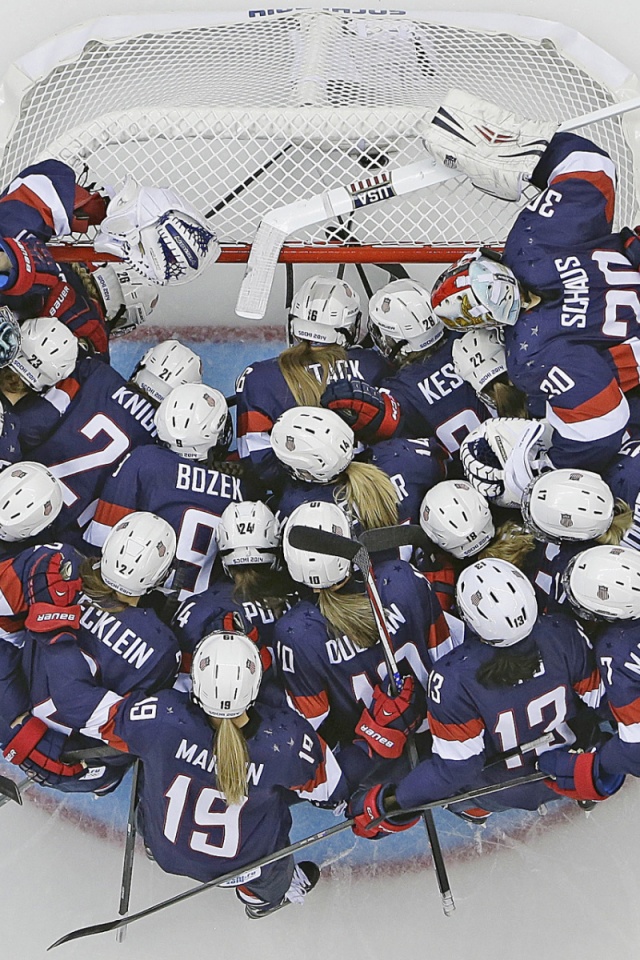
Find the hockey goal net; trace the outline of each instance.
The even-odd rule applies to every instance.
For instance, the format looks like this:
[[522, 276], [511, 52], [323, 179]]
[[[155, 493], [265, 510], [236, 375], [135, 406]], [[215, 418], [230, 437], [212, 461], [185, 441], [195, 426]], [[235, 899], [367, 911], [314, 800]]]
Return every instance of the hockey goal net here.
[[[1, 183], [6, 184], [27, 164], [51, 155], [67, 162], [90, 183], [118, 185], [129, 175], [148, 185], [172, 185], [212, 219], [228, 260], [244, 260], [260, 219], [275, 207], [375, 174], [377, 170], [409, 164], [424, 157], [422, 135], [426, 120], [451, 86], [470, 90], [526, 116], [567, 120], [638, 94], [634, 78], [622, 66], [578, 34], [550, 23], [525, 18], [488, 16], [474, 20], [459, 14], [437, 19], [411, 14], [396, 16], [305, 10], [276, 14], [107, 18], [95, 21], [39, 49], [12, 67], [5, 79], [5, 105], [0, 109]], [[454, 258], [462, 247], [502, 243], [518, 209], [480, 194], [465, 181], [457, 180], [371, 208], [362, 207], [344, 224], [315, 225], [289, 237], [283, 259], [442, 260]], [[631, 116], [594, 123], [584, 133], [608, 150], [618, 166], [620, 181], [616, 224], [634, 223], [637, 175]]]

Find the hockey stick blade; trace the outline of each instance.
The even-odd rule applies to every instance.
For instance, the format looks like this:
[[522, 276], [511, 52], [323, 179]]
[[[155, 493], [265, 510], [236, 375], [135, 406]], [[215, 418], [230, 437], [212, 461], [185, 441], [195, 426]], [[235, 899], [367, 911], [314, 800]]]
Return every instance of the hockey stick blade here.
[[328, 555], [341, 557], [353, 561], [363, 545], [357, 540], [353, 540], [319, 529], [302, 525], [294, 525], [288, 533], [289, 544], [295, 548]]
[[422, 547], [426, 549], [433, 549], [435, 546], [420, 526], [415, 524], [407, 524], [375, 528], [364, 531], [360, 534], [360, 540], [369, 552], [379, 552], [404, 546]]
[[19, 785], [11, 779], [0, 775], [0, 794], [7, 798], [7, 800], [13, 801], [20, 805], [24, 804], [23, 803]]
[[[165, 908], [188, 899], [207, 889], [220, 886], [237, 877], [239, 872], [237, 869], [214, 880], [206, 882], [126, 917], [81, 928], [61, 937], [46, 949], [49, 950], [71, 941], [96, 934], [110, 931], [156, 913]], [[417, 814], [456, 802], [466, 801], [549, 778], [548, 773], [537, 772], [488, 786], [484, 786], [443, 799], [403, 810], [394, 811], [394, 815], [415, 813]], [[351, 827], [354, 820], [348, 819], [287, 846], [273, 854], [269, 855], [242, 868], [240, 872], [244, 873], [276, 861]], [[389, 815], [383, 815], [369, 825], [374, 827]]]

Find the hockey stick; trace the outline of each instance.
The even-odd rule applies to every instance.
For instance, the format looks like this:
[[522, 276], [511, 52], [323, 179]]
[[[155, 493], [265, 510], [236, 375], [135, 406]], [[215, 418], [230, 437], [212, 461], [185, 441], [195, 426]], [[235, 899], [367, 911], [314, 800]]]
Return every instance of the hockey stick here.
[[22, 801], [20, 785], [10, 778], [2, 776], [0, 776], [0, 795], [3, 795], [0, 799], [0, 806], [9, 801], [13, 801], [22, 806]]
[[[392, 199], [464, 175], [445, 167], [429, 157], [420, 161], [390, 170], [382, 170], [345, 186], [339, 186], [320, 194], [273, 209], [260, 221], [253, 242], [245, 274], [240, 289], [236, 306], [237, 316], [259, 319], [265, 314], [279, 256], [286, 237], [298, 230], [337, 217], [351, 214], [355, 210]], [[559, 131], [571, 131], [601, 120], [621, 115], [640, 107], [640, 98], [634, 98], [567, 121], [559, 126]]]
[[[139, 796], [140, 768], [141, 761], [136, 759], [133, 766], [130, 799], [123, 864], [119, 909], [118, 913], [122, 917], [126, 917], [129, 910], [137, 828], [136, 816]], [[127, 927], [124, 925], [118, 928], [116, 935], [116, 940], [119, 944], [125, 940]]]
[[[340, 539], [345, 541], [344, 549], [350, 552], [356, 547], [353, 558], [365, 577], [365, 586], [383, 649], [390, 682], [390, 692], [393, 697], [398, 696], [402, 689], [403, 683], [397, 664], [382, 602], [378, 589], [370, 557], [366, 547], [357, 541], [350, 541], [324, 531], [302, 526], [293, 526], [288, 534], [290, 544], [294, 547], [336, 555], [335, 542]], [[443, 911], [449, 917], [456, 909], [433, 816], [430, 811], [424, 811], [422, 815], [432, 852], [434, 868], [440, 894]], [[412, 770], [419, 764], [419, 758], [413, 735], [408, 735], [407, 742], [409, 759]], [[319, 547], [319, 541], [325, 545], [326, 549]]]
[[[206, 882], [126, 917], [77, 929], [62, 937], [49, 946], [48, 950], [77, 939], [115, 930], [124, 925], [130, 924], [190, 898], [206, 890], [225, 885], [239, 876], [276, 862], [326, 838], [352, 827], [353, 819], [348, 819], [287, 846], [242, 868], [240, 874], [237, 868], [216, 879]], [[484, 796], [549, 778], [548, 774], [539, 771], [493, 785], [481, 787], [443, 799], [438, 800], [404, 810], [393, 811], [395, 815], [425, 812], [454, 803], [472, 800]], [[374, 826], [386, 819], [385, 815], [372, 822], [370, 826]]]
[[238, 196], [258, 179], [273, 165], [291, 149], [293, 148], [294, 144], [289, 142], [285, 147], [272, 157], [213, 206], [209, 212], [205, 214], [205, 218], [210, 218], [221, 211]]
[[404, 546], [421, 547], [425, 549], [437, 549], [435, 545], [420, 526], [416, 524], [404, 524], [375, 528], [364, 531], [360, 534], [360, 539], [369, 552], [380, 552]]

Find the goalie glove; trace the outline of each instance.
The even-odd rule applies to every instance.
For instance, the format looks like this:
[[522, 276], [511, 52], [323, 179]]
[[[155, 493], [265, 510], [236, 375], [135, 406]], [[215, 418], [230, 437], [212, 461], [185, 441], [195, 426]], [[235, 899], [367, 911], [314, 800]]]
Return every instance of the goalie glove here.
[[552, 429], [547, 421], [532, 421], [516, 418], [498, 418], [484, 423], [486, 440], [502, 466], [504, 473], [503, 479], [506, 496], [513, 500], [515, 506], [521, 506], [524, 492], [531, 481], [546, 470], [553, 468], [546, 452], [551, 445]]
[[506, 494], [504, 474], [500, 461], [487, 441], [485, 433], [485, 422], [468, 434], [460, 446], [460, 458], [465, 477], [473, 487], [487, 499], [498, 506], [509, 507], [519, 506]]
[[201, 268], [219, 257], [220, 249], [216, 235], [192, 206], [170, 188], [140, 187], [130, 177], [109, 205], [107, 217], [103, 221], [94, 243], [95, 251], [117, 255], [148, 280], [159, 285], [184, 283], [192, 279]]
[[449, 92], [431, 120], [425, 140], [426, 147], [439, 162], [466, 175], [479, 190], [504, 200], [517, 201], [558, 126], [557, 122], [521, 119], [505, 109], [461, 90], [454, 89]]

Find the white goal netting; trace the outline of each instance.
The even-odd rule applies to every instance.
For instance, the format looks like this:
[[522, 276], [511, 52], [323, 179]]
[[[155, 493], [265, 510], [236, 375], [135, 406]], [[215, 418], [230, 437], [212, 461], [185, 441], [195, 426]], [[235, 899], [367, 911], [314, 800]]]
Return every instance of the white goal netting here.
[[[412, 15], [388, 17], [307, 10], [252, 19], [229, 20], [169, 29], [145, 29], [141, 19], [139, 34], [103, 39], [94, 35], [70, 56], [67, 42], [64, 61], [36, 71], [31, 60], [29, 78], [20, 73], [19, 102], [12, 117], [0, 118], [6, 132], [0, 177], [4, 185], [27, 163], [49, 156], [57, 156], [98, 184], [120, 184], [128, 173], [144, 184], [173, 185], [204, 213], [219, 205], [212, 221], [223, 244], [250, 244], [260, 218], [272, 208], [364, 177], [382, 161], [396, 167], [424, 157], [421, 135], [430, 113], [451, 87], [462, 87], [527, 116], [563, 120], [600, 109], [623, 98], [607, 77], [603, 80], [562, 49], [559, 41], [424, 19]], [[516, 207], [484, 196], [463, 181], [452, 182], [354, 214], [344, 238], [351, 243], [398, 246], [501, 243], [514, 219]], [[587, 127], [584, 133], [609, 150], [618, 167], [621, 185], [615, 223], [632, 223], [635, 208], [634, 159], [625, 121], [612, 119]], [[301, 231], [288, 243], [327, 246], [325, 225]], [[250, 185], [236, 189], [266, 166]]]

